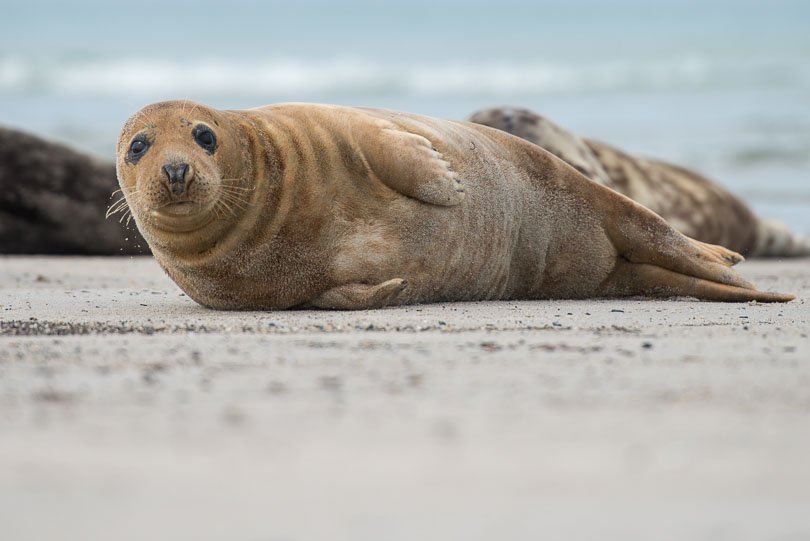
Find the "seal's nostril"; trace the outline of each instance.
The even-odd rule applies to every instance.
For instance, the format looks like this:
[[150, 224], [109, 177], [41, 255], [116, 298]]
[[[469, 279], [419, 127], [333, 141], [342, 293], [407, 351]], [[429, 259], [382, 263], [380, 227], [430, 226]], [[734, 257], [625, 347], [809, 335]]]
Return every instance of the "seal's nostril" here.
[[167, 164], [163, 166], [164, 173], [165, 173], [170, 184], [180, 183], [184, 182], [188, 171], [188, 164]]

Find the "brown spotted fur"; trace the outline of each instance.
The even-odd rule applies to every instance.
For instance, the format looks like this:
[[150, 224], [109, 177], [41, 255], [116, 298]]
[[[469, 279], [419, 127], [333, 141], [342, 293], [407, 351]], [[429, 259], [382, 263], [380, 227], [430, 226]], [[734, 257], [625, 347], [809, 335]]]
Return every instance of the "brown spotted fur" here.
[[627, 196], [657, 213], [682, 233], [700, 241], [721, 245], [745, 255], [769, 257], [804, 256], [810, 255], [810, 241], [793, 234], [782, 224], [760, 219], [743, 201], [721, 186], [690, 170], [660, 161], [632, 156], [602, 142], [576, 136], [547, 119], [527, 109], [503, 107], [482, 110], [472, 114], [470, 121], [503, 130], [540, 146], [567, 162], [588, 178]]

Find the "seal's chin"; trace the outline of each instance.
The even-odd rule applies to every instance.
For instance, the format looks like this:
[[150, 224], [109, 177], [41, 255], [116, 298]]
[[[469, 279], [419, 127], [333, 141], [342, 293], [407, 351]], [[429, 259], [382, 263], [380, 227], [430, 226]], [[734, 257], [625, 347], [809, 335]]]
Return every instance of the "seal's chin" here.
[[184, 201], [178, 201], [170, 203], [154, 211], [165, 215], [174, 217], [191, 216], [200, 210], [202, 206], [197, 202], [190, 200], [186, 200]]
[[197, 202], [189, 200], [181, 200], [172, 202], [150, 211], [150, 216], [152, 224], [161, 229], [173, 232], [190, 232], [202, 228], [213, 220], [215, 216], [212, 210]]

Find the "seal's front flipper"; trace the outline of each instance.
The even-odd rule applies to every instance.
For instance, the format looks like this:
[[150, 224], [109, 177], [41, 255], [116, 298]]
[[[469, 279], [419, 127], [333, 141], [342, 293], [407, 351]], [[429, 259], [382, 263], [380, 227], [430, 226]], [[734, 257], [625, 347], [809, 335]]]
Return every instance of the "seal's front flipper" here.
[[407, 281], [402, 279], [394, 279], [375, 285], [369, 285], [356, 283], [336, 287], [327, 291], [308, 303], [305, 307], [341, 310], [356, 310], [380, 308], [389, 304], [407, 287]]
[[464, 200], [464, 186], [457, 173], [453, 171], [452, 166], [426, 137], [403, 130], [392, 123], [387, 123], [365, 127], [361, 131], [367, 139], [360, 137], [359, 142], [373, 174], [383, 183], [402, 194], [430, 204], [445, 206], [456, 206]]

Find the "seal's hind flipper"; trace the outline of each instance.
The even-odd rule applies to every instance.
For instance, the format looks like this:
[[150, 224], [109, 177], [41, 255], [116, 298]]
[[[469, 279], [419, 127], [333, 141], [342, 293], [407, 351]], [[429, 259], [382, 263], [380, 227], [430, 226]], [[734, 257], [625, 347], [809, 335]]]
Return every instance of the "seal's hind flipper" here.
[[611, 276], [609, 286], [614, 294], [623, 296], [648, 295], [666, 297], [688, 296], [710, 301], [741, 302], [753, 301], [762, 302], [787, 302], [794, 299], [794, 295], [759, 291], [755, 289], [723, 284], [683, 274], [654, 265], [620, 262]]
[[723, 246], [712, 244], [702, 242], [694, 239], [689, 239], [694, 243], [700, 246], [704, 250], [714, 255], [718, 258], [720, 263], [730, 267], [745, 260], [745, 258], [740, 254]]
[[752, 289], [752, 285], [729, 267], [743, 260], [742, 256], [723, 247], [695, 241], [678, 232], [655, 213], [624, 196], [611, 191], [610, 197], [602, 199], [602, 204], [606, 204], [606, 218], [602, 222], [604, 228], [620, 257], [632, 263], [645, 263], [655, 265], [685, 275], [733, 286]]
[[608, 219], [603, 220], [603, 226], [615, 248], [619, 259], [613, 272], [604, 285], [618, 295], [630, 295], [653, 294], [673, 296], [693, 296], [708, 300], [739, 301], [786, 302], [795, 298], [790, 295], [757, 291], [753, 285], [747, 281], [730, 267], [743, 260], [742, 256], [721, 246], [696, 241], [678, 232], [653, 212], [623, 196], [617, 195], [608, 199]]

